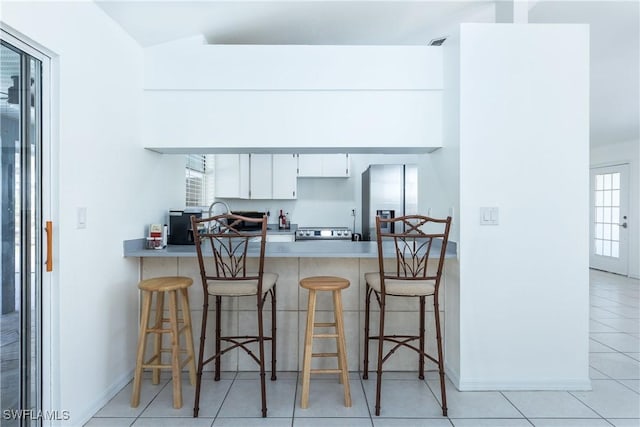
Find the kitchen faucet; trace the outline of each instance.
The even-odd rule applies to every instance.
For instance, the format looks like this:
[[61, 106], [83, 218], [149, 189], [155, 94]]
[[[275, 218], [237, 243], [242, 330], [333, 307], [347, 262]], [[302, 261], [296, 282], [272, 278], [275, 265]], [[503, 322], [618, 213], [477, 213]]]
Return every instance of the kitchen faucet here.
[[231, 210], [229, 206], [226, 202], [222, 201], [215, 201], [209, 206], [208, 211], [208, 217], [211, 217], [214, 206], [218, 204], [222, 204], [225, 207], [226, 211], [224, 214], [230, 214], [231, 212]]
[[[223, 213], [225, 214], [231, 214], [231, 210], [229, 206], [226, 202], [222, 201], [215, 201], [209, 206], [208, 213], [208, 218], [211, 218], [213, 209], [215, 205], [220, 204], [222, 204], [226, 210], [227, 211]], [[211, 233], [215, 233], [219, 232], [221, 228], [220, 224], [217, 220], [215, 226], [209, 225], [209, 232]]]

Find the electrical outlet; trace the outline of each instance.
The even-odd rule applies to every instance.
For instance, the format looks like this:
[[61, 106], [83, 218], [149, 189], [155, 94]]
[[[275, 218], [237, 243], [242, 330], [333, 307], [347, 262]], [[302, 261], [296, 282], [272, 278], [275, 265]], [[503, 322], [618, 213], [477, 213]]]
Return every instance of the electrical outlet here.
[[85, 229], [87, 226], [87, 208], [85, 207], [78, 207], [77, 210], [77, 221], [76, 228], [79, 229]]

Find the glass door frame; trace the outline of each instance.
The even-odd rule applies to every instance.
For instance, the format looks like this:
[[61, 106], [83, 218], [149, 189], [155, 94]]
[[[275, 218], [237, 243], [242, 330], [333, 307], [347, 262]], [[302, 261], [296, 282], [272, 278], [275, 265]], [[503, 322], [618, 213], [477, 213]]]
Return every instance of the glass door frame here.
[[[39, 146], [39, 156], [36, 156], [35, 199], [37, 207], [33, 209], [35, 217], [35, 229], [36, 248], [34, 258], [36, 269], [35, 276], [35, 298], [39, 300], [39, 315], [38, 324], [40, 335], [36, 345], [36, 356], [38, 367], [38, 385], [36, 409], [43, 411], [59, 409], [59, 395], [53, 385], [60, 383], [57, 379], [59, 362], [56, 353], [58, 332], [56, 307], [57, 295], [54, 291], [57, 275], [55, 267], [50, 273], [45, 270], [47, 251], [44, 225], [46, 220], [58, 221], [53, 206], [54, 196], [53, 191], [58, 187], [53, 179], [52, 134], [52, 68], [51, 64], [53, 55], [28, 38], [1, 22], [0, 23], [0, 38], [8, 44], [41, 62], [41, 80], [35, 84], [41, 95], [41, 106], [36, 111], [40, 121], [40, 126], [36, 126], [34, 138]], [[50, 425], [52, 421], [39, 418], [37, 425]], [[23, 419], [23, 425], [33, 425], [29, 420]], [[31, 103], [22, 103], [22, 112]], [[54, 246], [53, 253], [58, 253]], [[54, 266], [57, 261], [54, 256]]]

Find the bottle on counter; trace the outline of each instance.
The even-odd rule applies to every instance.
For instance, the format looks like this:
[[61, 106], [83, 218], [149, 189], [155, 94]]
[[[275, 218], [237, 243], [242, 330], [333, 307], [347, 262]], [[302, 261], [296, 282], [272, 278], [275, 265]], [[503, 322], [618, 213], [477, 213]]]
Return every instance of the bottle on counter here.
[[286, 224], [286, 218], [284, 214], [282, 209], [281, 208], [278, 220], [278, 228], [280, 229], [284, 229]]
[[166, 224], [163, 225], [162, 243], [162, 247], [166, 247], [167, 246], [168, 238], [168, 225]]

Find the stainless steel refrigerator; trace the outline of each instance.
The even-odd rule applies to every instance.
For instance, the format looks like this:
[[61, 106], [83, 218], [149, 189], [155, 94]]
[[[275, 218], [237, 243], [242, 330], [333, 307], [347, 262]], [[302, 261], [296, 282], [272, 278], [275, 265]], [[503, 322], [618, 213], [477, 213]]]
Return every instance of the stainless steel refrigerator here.
[[[376, 240], [376, 228], [375, 216], [379, 215], [384, 218], [390, 218], [418, 213], [418, 173], [416, 165], [404, 165], [381, 164], [377, 165], [371, 165], [362, 173], [362, 226], [363, 240]], [[391, 232], [400, 232], [405, 231], [392, 229]]]

